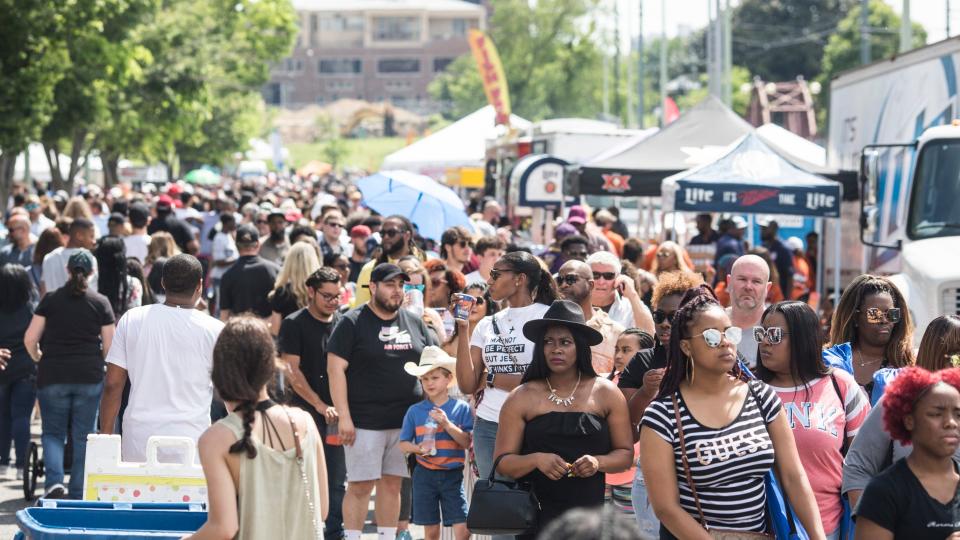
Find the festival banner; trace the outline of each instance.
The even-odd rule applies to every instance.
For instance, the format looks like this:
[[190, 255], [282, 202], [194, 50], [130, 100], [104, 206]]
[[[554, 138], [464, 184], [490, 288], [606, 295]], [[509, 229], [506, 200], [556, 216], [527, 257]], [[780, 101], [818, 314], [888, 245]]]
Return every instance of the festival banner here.
[[507, 81], [494, 43], [481, 30], [471, 29], [469, 33], [469, 44], [480, 74], [486, 96], [490, 105], [494, 108], [496, 115], [496, 124], [509, 125], [511, 111]]

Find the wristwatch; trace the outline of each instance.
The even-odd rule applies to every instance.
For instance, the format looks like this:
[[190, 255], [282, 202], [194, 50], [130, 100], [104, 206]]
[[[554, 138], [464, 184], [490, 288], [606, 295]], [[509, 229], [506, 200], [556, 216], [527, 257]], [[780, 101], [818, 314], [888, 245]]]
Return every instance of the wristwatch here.
[[494, 373], [488, 372], [486, 376], [486, 384], [488, 388], [492, 388], [494, 387], [494, 383], [495, 375]]

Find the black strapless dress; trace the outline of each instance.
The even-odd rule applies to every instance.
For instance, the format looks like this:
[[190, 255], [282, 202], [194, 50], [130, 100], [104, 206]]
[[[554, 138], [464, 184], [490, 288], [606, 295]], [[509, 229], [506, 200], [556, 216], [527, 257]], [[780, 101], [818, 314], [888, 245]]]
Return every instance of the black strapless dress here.
[[[557, 454], [570, 464], [583, 455], [601, 456], [608, 454], [612, 448], [607, 420], [595, 414], [582, 412], [550, 412], [529, 420], [525, 427], [521, 453], [525, 455], [540, 452]], [[566, 477], [556, 481], [550, 480], [536, 469], [522, 480], [531, 482], [542, 508], [539, 521], [540, 530], [569, 509], [602, 505], [604, 501], [605, 485], [605, 474], [599, 472], [590, 478]]]

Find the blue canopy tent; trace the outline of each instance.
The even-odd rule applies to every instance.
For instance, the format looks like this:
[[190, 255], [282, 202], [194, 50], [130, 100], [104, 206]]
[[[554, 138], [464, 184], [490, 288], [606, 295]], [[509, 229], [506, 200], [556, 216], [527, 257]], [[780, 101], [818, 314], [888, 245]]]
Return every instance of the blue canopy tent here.
[[[773, 214], [827, 218], [839, 218], [842, 194], [841, 184], [806, 171], [793, 164], [759, 138], [755, 132], [750, 132], [737, 140], [720, 156], [710, 162], [665, 178], [661, 187], [663, 211], [719, 212], [749, 214]], [[840, 290], [839, 272], [834, 273], [835, 292]], [[838, 261], [840, 248], [838, 241], [836, 248]], [[822, 276], [818, 276], [818, 284], [822, 287]], [[839, 219], [835, 223], [839, 230]]]

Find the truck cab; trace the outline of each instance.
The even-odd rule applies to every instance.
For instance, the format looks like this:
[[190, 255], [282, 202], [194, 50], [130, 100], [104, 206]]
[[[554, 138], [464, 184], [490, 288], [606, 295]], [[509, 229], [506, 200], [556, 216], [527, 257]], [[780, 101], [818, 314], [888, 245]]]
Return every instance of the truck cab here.
[[[917, 329], [914, 341], [918, 343], [926, 326], [936, 317], [945, 314], [960, 314], [960, 121], [955, 120], [950, 124], [927, 128], [913, 143], [867, 145], [861, 154], [860, 175], [860, 239], [868, 249], [868, 271], [889, 275], [905, 297]], [[906, 191], [897, 188], [901, 182], [908, 182]], [[884, 167], [892, 161], [903, 165], [899, 167]], [[905, 200], [900, 201], [897, 192], [907, 194]]]

